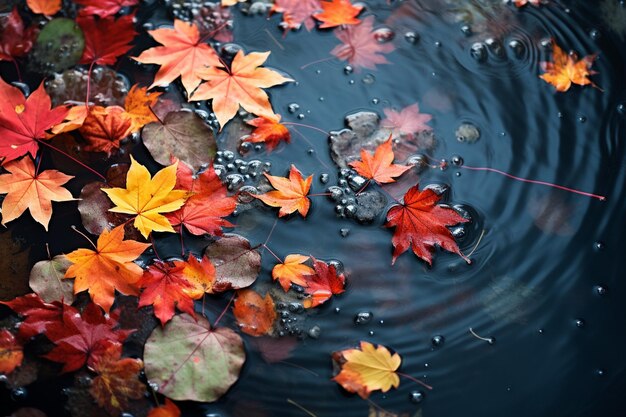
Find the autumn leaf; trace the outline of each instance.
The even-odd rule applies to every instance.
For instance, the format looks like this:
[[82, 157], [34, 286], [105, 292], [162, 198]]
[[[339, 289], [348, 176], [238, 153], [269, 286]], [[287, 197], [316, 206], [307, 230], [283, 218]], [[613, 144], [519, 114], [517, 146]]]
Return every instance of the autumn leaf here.
[[386, 347], [381, 345], [375, 346], [368, 342], [360, 341], [360, 349], [349, 349], [337, 352], [333, 356], [341, 362], [341, 371], [333, 379], [349, 392], [357, 393], [362, 399], [367, 399], [372, 391], [380, 389], [383, 393], [389, 391], [391, 387], [398, 388], [400, 382], [398, 374], [396, 372], [401, 363], [401, 358], [396, 352], [392, 355]]
[[6, 83], [0, 77], [0, 95], [3, 99], [0, 103], [0, 158], [4, 158], [3, 165], [28, 153], [35, 159], [38, 148], [38, 141], [46, 138], [46, 130], [63, 121], [68, 113], [68, 109], [63, 106], [51, 108], [51, 101], [42, 84], [26, 99], [22, 94], [20, 90]]
[[255, 52], [246, 55], [243, 51], [239, 51], [233, 60], [230, 69], [226, 68], [221, 64], [197, 70], [196, 75], [208, 82], [202, 83], [189, 99], [195, 101], [212, 99], [212, 108], [222, 130], [226, 123], [234, 117], [241, 106], [247, 111], [258, 116], [272, 117], [274, 113], [267, 95], [262, 89], [293, 81], [272, 70], [258, 67], [267, 61], [270, 52], [259, 53]]
[[514, 0], [514, 3], [516, 7], [522, 7], [526, 5], [527, 4], [531, 4], [534, 6], [540, 6], [542, 0]]
[[276, 319], [277, 315], [272, 297], [268, 293], [265, 297], [261, 297], [258, 293], [250, 289], [245, 289], [238, 292], [237, 297], [234, 302], [233, 313], [237, 321], [239, 327], [243, 332], [252, 336], [261, 336], [270, 332]]
[[81, 16], [90, 15], [96, 15], [104, 18], [115, 15], [118, 12], [124, 7], [130, 7], [138, 4], [139, 0], [74, 0], [75, 3], [84, 6], [79, 12]]
[[73, 282], [63, 279], [67, 270], [72, 263], [63, 255], [58, 255], [51, 259], [39, 261], [32, 267], [29, 277], [29, 285], [33, 291], [39, 295], [44, 301], [49, 302], [58, 301], [70, 304], [74, 301], [73, 286]]
[[361, 161], [354, 161], [349, 164], [356, 170], [358, 174], [366, 178], [374, 181], [378, 183], [388, 183], [395, 182], [394, 178], [400, 176], [412, 167], [395, 164], [393, 164], [394, 156], [392, 148], [392, 138], [390, 134], [389, 139], [377, 147], [373, 155], [364, 149], [361, 149]]
[[153, 110], [152, 110], [157, 103], [159, 96], [163, 93], [157, 92], [147, 93], [147, 87], [138, 87], [136, 83], [131, 88], [126, 97], [124, 105], [125, 113], [131, 120], [131, 132], [137, 132], [144, 126], [150, 123], [159, 121]]
[[406, 192], [403, 204], [395, 205], [388, 210], [386, 227], [395, 227], [392, 242], [394, 249], [392, 264], [396, 261], [397, 257], [406, 251], [411, 247], [416, 256], [431, 264], [435, 244], [446, 250], [457, 254], [467, 261], [470, 262], [461, 252], [447, 226], [451, 226], [469, 221], [450, 208], [445, 207], [435, 204], [441, 199], [432, 189], [419, 190], [419, 183]]
[[35, 173], [35, 167], [30, 157], [25, 157], [19, 160], [7, 163], [3, 168], [10, 173], [0, 175], [0, 194], [7, 194], [2, 203], [2, 221], [3, 225], [19, 217], [28, 209], [34, 220], [43, 225], [46, 231], [52, 214], [52, 201], [58, 202], [74, 200], [70, 192], [61, 186], [69, 181], [72, 177], [55, 170], [47, 170], [39, 173]]
[[282, 141], [289, 143], [291, 138], [290, 133], [286, 126], [280, 123], [281, 115], [276, 115], [273, 117], [259, 117], [249, 121], [246, 123], [256, 128], [249, 137], [244, 140], [245, 142], [258, 143], [265, 143], [267, 151], [271, 151]]
[[55, 125], [50, 129], [51, 133], [48, 136], [49, 138], [59, 134], [72, 131], [80, 128], [89, 114], [89, 108], [85, 105], [77, 105], [69, 108], [69, 110], [63, 121]]
[[127, 295], [139, 295], [137, 283], [143, 274], [142, 268], [133, 262], [151, 245], [129, 240], [124, 240], [124, 225], [120, 225], [109, 232], [105, 229], [98, 239], [96, 250], [86, 249], [78, 249], [66, 255], [67, 259], [73, 263], [65, 273], [65, 278], [75, 277], [74, 290], [76, 294], [82, 291], [88, 290], [91, 297], [96, 304], [100, 306], [108, 313], [113, 303], [115, 290]]
[[315, 18], [323, 23], [319, 28], [329, 28], [344, 25], [358, 25], [361, 21], [355, 17], [362, 11], [363, 7], [358, 5], [356, 6], [351, 3], [350, 0], [331, 0], [329, 1], [322, 1], [321, 4], [323, 11], [314, 15]]
[[131, 43], [137, 34], [133, 25], [134, 14], [121, 17], [116, 20], [113, 17], [109, 17], [96, 20], [93, 16], [81, 16], [77, 17], [76, 21], [83, 31], [85, 42], [85, 46], [79, 64], [85, 64], [114, 65], [117, 60], [117, 58], [129, 51], [132, 47]]
[[221, 5], [224, 7], [232, 6], [238, 3], [239, 2], [243, 2], [247, 0], [221, 0]]
[[46, 16], [50, 16], [54, 15], [60, 11], [61, 7], [62, 0], [27, 0], [27, 5], [32, 12], [38, 14], [42, 14]]
[[304, 300], [303, 305], [306, 308], [312, 308], [322, 304], [329, 300], [333, 295], [342, 294], [345, 290], [345, 276], [337, 271], [335, 265], [330, 265], [325, 262], [313, 258], [313, 266], [316, 273], [307, 279], [307, 285], [305, 289], [305, 293], [310, 296]]
[[156, 64], [161, 66], [156, 75], [153, 83], [149, 88], [168, 85], [180, 76], [188, 97], [194, 91], [201, 81], [197, 71], [205, 66], [222, 66], [219, 58], [212, 47], [201, 42], [200, 34], [197, 25], [176, 19], [174, 23], [174, 28], [162, 28], [154, 30], [148, 32], [161, 46], [151, 48], [142, 52], [140, 56], [132, 59], [145, 64]]
[[392, 44], [379, 42], [375, 37], [373, 32], [374, 16], [368, 16], [358, 25], [335, 29], [334, 33], [343, 44], [336, 47], [330, 53], [341, 60], [348, 61], [350, 65], [357, 69], [364, 68], [374, 70], [378, 64], [390, 64], [382, 54], [390, 53], [395, 49]]
[[148, 417], [180, 417], [181, 415], [180, 409], [176, 406], [174, 402], [165, 397], [165, 405], [161, 406], [151, 409], [147, 416]]
[[186, 280], [191, 284], [191, 288], [186, 288], [183, 290], [191, 299], [200, 299], [206, 293], [212, 293], [221, 291], [223, 289], [215, 287], [216, 277], [216, 271], [215, 267], [210, 259], [205, 256], [204, 255], [200, 261], [194, 256], [190, 254], [187, 261], [184, 266], [183, 274]]
[[248, 240], [239, 235], [227, 233], [220, 237], [206, 247], [204, 255], [214, 263], [215, 267], [216, 281], [213, 286], [213, 292], [221, 292], [232, 289], [239, 289], [251, 286], [257, 278], [261, 269], [261, 256], [256, 248], [252, 248]]
[[305, 28], [310, 31], [316, 26], [312, 16], [315, 11], [322, 9], [319, 0], [276, 0], [273, 5], [270, 14], [275, 12], [283, 14], [281, 26], [286, 30], [293, 29], [298, 29], [304, 24]]
[[303, 180], [301, 172], [293, 165], [291, 166], [288, 178], [274, 176], [264, 173], [269, 182], [277, 190], [260, 195], [250, 195], [262, 201], [266, 204], [273, 207], [280, 207], [279, 213], [279, 217], [285, 216], [297, 211], [305, 218], [307, 214], [310, 206], [310, 201], [307, 197], [311, 186], [312, 179], [312, 175]]
[[432, 127], [427, 124], [433, 117], [429, 114], [420, 113], [418, 103], [415, 103], [404, 108], [399, 112], [389, 108], [382, 109], [386, 117], [381, 123], [380, 126], [385, 129], [389, 129], [393, 138], [396, 139], [405, 136], [411, 137], [415, 134], [425, 131], [431, 131]]
[[0, 329], [0, 374], [6, 375], [12, 373], [15, 369], [21, 365], [24, 356], [22, 347], [16, 340], [14, 335], [9, 331], [5, 329]]
[[598, 72], [590, 70], [597, 55], [590, 55], [578, 60], [575, 56], [569, 55], [559, 47], [553, 39], [552, 41], [554, 62], [542, 62], [541, 65], [545, 73], [540, 75], [539, 77], [556, 88], [558, 92], [567, 92], [573, 83], [582, 86], [589, 85], [596, 86], [588, 77]]
[[[26, 55], [32, 49], [36, 34], [36, 27], [32, 26], [25, 30], [23, 21], [16, 7], [6, 17], [5, 15], [4, 20], [0, 20], [0, 61], [13, 61], [17, 58]], [[1, 91], [1, 95], [4, 97], [5, 93]]]
[[120, 142], [132, 133], [133, 121], [127, 114], [123, 108], [116, 106], [100, 107], [102, 106], [94, 106], [89, 109], [88, 114], [79, 130], [79, 131], [89, 144], [83, 148], [87, 151], [96, 152], [105, 152], [109, 158], [112, 153], [120, 148]]
[[285, 292], [289, 291], [291, 284], [295, 284], [304, 287], [308, 286], [307, 277], [314, 275], [315, 271], [310, 266], [303, 264], [311, 257], [297, 254], [291, 254], [286, 256], [284, 263], [275, 265], [272, 271], [272, 276], [274, 280], [278, 280]]
[[10, 308], [24, 318], [19, 327], [18, 331], [18, 335], [21, 340], [25, 341], [38, 334], [44, 333], [51, 324], [61, 322], [63, 309], [65, 305], [59, 302], [47, 303], [42, 300], [37, 294], [31, 293], [6, 302], [0, 301], [0, 303]]
[[116, 206], [109, 211], [119, 213], [135, 215], [134, 225], [145, 238], [153, 231], [168, 232], [175, 232], [163, 213], [173, 212], [178, 209], [184, 204], [187, 194], [185, 190], [175, 190], [177, 163], [169, 166], [159, 171], [151, 178], [149, 171], [131, 156], [131, 166], [127, 175], [126, 188], [102, 188]]

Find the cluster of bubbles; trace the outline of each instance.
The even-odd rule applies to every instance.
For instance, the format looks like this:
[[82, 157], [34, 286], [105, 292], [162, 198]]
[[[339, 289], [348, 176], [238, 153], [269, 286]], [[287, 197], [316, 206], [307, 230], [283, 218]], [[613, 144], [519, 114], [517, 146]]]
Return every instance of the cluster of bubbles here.
[[[335, 211], [338, 216], [345, 218], [352, 218], [362, 223], [368, 223], [373, 221], [381, 214], [387, 203], [386, 197], [381, 192], [370, 190], [364, 191], [369, 181], [350, 169], [340, 169], [337, 185], [329, 187], [327, 190], [329, 197], [335, 204]], [[321, 182], [327, 181], [326, 177], [320, 177]]]

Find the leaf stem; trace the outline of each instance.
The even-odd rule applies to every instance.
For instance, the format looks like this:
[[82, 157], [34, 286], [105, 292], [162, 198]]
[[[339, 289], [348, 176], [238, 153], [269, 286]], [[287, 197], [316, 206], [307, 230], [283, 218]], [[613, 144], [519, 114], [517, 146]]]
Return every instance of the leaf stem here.
[[483, 337], [479, 335], [470, 327], [469, 330], [472, 335], [478, 339], [488, 342], [491, 342], [492, 339]]
[[14, 65], [16, 71], [17, 77], [18, 75], [18, 80], [20, 83], [23, 82], [22, 79], [21, 71], [20, 70], [16, 60], [14, 59], [12, 59], [12, 61]]
[[150, 235], [150, 239], [154, 253], [158, 260], [162, 262], [163, 262], [163, 259], [160, 257], [158, 252], [156, 246], [152, 233]]
[[230, 299], [229, 301], [221, 313], [217, 318], [213, 324], [212, 328], [216, 328], [218, 324], [228, 309], [230, 305], [233, 301], [235, 297], [236, 293], [237, 292], [233, 292], [233, 294]]
[[271, 255], [274, 256], [274, 257], [278, 262], [282, 264], [283, 262], [266, 244], [262, 244], [263, 247], [268, 250]]
[[86, 98], [85, 102], [85, 106], [89, 109], [89, 101], [91, 90], [91, 78], [93, 67], [95, 64], [95, 60], [91, 62], [91, 63], [88, 70]]
[[428, 389], [430, 390], [434, 389], [429, 385], [422, 381], [407, 374], [402, 373], [400, 372], [396, 372], [398, 375], [408, 379], [418, 384], [423, 386]]
[[300, 67], [301, 70], [303, 70], [308, 67], [312, 65], [329, 61], [336, 59], [334, 56], [332, 57], [330, 57], [322, 59], [317, 60], [306, 64]]
[[47, 142], [42, 140], [37, 139], [37, 142], [44, 145], [57, 152], [65, 156], [81, 166], [94, 174], [108, 184], [108, 180], [101, 174], [77, 159], [67, 153]]
[[73, 225], [71, 226], [72, 230], [73, 230], [85, 238], [92, 246], [97, 252], [98, 250], [98, 248], [97, 247], [91, 239], [84, 233], [79, 230], [78, 230], [76, 226]]
[[481, 233], [478, 240], [476, 244], [469, 254], [465, 257], [469, 258], [471, 257], [478, 247], [481, 241], [485, 234], [485, 229], [482, 229]]
[[311, 417], [317, 417], [317, 415], [312, 412], [299, 404], [291, 399], [289, 397], [286, 401], [290, 404], [293, 405]]
[[284, 122], [281, 124], [286, 125], [290, 125], [307, 128], [314, 130], [315, 130], [328, 136], [329, 134], [329, 132], [325, 131], [322, 129], [310, 125], [293, 122]]

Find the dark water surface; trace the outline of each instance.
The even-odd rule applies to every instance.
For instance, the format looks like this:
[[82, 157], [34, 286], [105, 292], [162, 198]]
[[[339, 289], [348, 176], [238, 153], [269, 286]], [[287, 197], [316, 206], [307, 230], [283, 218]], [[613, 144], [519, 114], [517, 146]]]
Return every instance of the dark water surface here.
[[[344, 129], [344, 116], [363, 110], [379, 112], [388, 107], [401, 109], [418, 101], [421, 112], [431, 114], [437, 145], [430, 153], [436, 160], [460, 156], [468, 166], [496, 168], [520, 177], [538, 179], [608, 196], [607, 202], [545, 187], [515, 181], [490, 172], [475, 172], [454, 167], [425, 170], [419, 184], [446, 184], [450, 189], [447, 201], [472, 208], [474, 217], [459, 245], [466, 255], [478, 244], [469, 266], [454, 254], [438, 251], [432, 268], [407, 252], [391, 267], [391, 230], [384, 228], [382, 216], [369, 226], [336, 217], [334, 204], [323, 197], [315, 197], [308, 218], [293, 217], [278, 221], [268, 245], [278, 254], [303, 253], [343, 262], [348, 280], [348, 291], [308, 314], [297, 316], [304, 333], [318, 325], [320, 338], [280, 339], [278, 351], [294, 346], [289, 356], [277, 363], [266, 363], [251, 337], [245, 336], [248, 359], [237, 384], [216, 404], [183, 404], [184, 416], [306, 416], [288, 398], [318, 416], [367, 416], [370, 403], [342, 391], [332, 379], [331, 353], [365, 340], [392, 348], [403, 356], [402, 372], [422, 379], [435, 388], [430, 392], [403, 378], [399, 389], [371, 395], [372, 402], [394, 413], [430, 417], [626, 416], [626, 321], [623, 236], [626, 231], [623, 200], [626, 182], [626, 42], [626, 23], [614, 18], [621, 8], [619, 0], [550, 2], [546, 7], [515, 10], [496, 1], [401, 1], [366, 1], [368, 12], [376, 15], [376, 26], [393, 29], [396, 50], [387, 56], [393, 64], [346, 74], [346, 63], [335, 59], [299, 68], [315, 60], [327, 58], [338, 41], [331, 32], [302, 30], [282, 36], [279, 15], [268, 18], [235, 13], [234, 40], [247, 51], [273, 51], [267, 64], [288, 74], [299, 82], [270, 90], [274, 109], [288, 121], [308, 124], [327, 131]], [[297, 128], [308, 140], [294, 133], [292, 143], [268, 155], [253, 152], [245, 157], [272, 160], [272, 175], [284, 175], [292, 162], [305, 174], [315, 174], [312, 193], [322, 193], [337, 182], [337, 170], [328, 152], [328, 137], [311, 129]], [[572, 87], [568, 93], [557, 93], [539, 78], [539, 62], [549, 59], [549, 37], [582, 56], [599, 52], [594, 80], [602, 89]], [[54, 415], [64, 400], [60, 390], [52, 390], [49, 382], [35, 383], [24, 401], [12, 402], [8, 391], [1, 391], [2, 410], [32, 403]], [[276, 218], [274, 210], [249, 210], [233, 218], [238, 230], [254, 244], [264, 242]], [[487, 47], [483, 63], [472, 56], [471, 46], [493, 37], [502, 43], [502, 57]], [[457, 141], [455, 132], [461, 123], [471, 123], [482, 132], [475, 143]], [[265, 253], [260, 281], [269, 281], [274, 260]], [[355, 325], [355, 315], [367, 311], [374, 316], [367, 324]], [[52, 242], [54, 253], [71, 251], [70, 243]], [[207, 308], [212, 320], [225, 304], [223, 300]], [[427, 391], [419, 405], [409, 399], [417, 391]], [[177, 240], [162, 245], [175, 256]], [[405, 40], [408, 31], [420, 35], [415, 43]], [[331, 175], [327, 185], [317, 180], [322, 172]], [[430, 340], [437, 335], [445, 339], [438, 347]], [[509, 43], [515, 40], [523, 47], [516, 53]], [[294, 114], [287, 111], [292, 102], [300, 106]], [[32, 258], [44, 259], [39, 246]], [[467, 24], [473, 29], [469, 37], [462, 29]], [[469, 329], [493, 343], [473, 337]], [[2, 66], [3, 75], [11, 72], [10, 66]], [[222, 324], [233, 325], [229, 315]], [[339, 229], [350, 229], [344, 238]]]

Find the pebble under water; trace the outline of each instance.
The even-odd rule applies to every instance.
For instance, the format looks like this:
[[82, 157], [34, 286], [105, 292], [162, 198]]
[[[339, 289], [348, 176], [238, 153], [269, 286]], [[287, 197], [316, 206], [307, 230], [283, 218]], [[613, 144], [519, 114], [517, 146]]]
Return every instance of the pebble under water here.
[[[283, 337], [255, 339], [244, 335], [248, 358], [238, 381], [219, 401], [210, 404], [180, 403], [184, 416], [237, 417], [339, 416], [482, 417], [617, 417], [626, 415], [626, 284], [621, 260], [626, 224], [623, 199], [626, 187], [626, 4], [618, 0], [560, 0], [518, 9], [499, 0], [366, 0], [366, 13], [375, 16], [376, 40], [396, 47], [386, 56], [390, 65], [377, 65], [375, 70], [354, 68], [328, 54], [339, 43], [330, 30], [282, 32], [279, 15], [253, 14], [246, 2], [233, 9], [233, 37], [222, 41], [224, 50], [273, 51], [266, 65], [298, 81], [270, 91], [273, 108], [287, 122], [311, 125], [331, 135], [293, 124], [292, 143], [267, 154], [262, 147], [238, 146], [236, 126], [230, 126], [217, 139], [220, 151], [214, 164], [231, 191], [257, 186], [262, 172], [283, 176], [293, 163], [306, 175], [315, 175], [311, 192], [331, 195], [314, 197], [308, 217], [293, 216], [277, 221], [274, 209], [252, 209], [243, 203], [232, 218], [236, 231], [258, 245], [272, 233], [268, 245], [277, 254], [301, 253], [341, 263], [347, 278], [347, 291], [314, 310], [304, 311], [300, 303], [277, 304]], [[391, 231], [383, 227], [386, 208], [416, 182], [442, 192], [445, 202], [472, 220], [452, 231], [464, 255], [471, 254], [471, 265], [452, 253], [437, 250], [432, 268], [408, 251], [391, 266]], [[417, 166], [404, 179], [380, 192], [375, 185], [361, 193], [364, 181], [345, 167], [346, 155], [359, 150], [341, 148], [342, 137], [375, 138], [386, 108], [402, 109], [417, 102], [421, 113], [432, 115], [432, 134], [416, 138], [417, 144], [399, 144], [405, 158]], [[402, 377], [399, 389], [371, 394], [370, 402], [346, 393], [333, 381], [332, 352], [356, 346], [362, 340], [388, 346], [403, 357], [401, 371], [434, 386], [430, 391]], [[598, 53], [593, 79], [601, 89], [576, 86], [562, 94], [538, 78], [541, 62], [550, 59], [550, 37], [581, 56]], [[23, 406], [36, 406], [51, 416], [64, 415], [65, 389], [72, 385], [72, 378], [58, 377], [15, 389], [0, 388], [0, 410], [4, 416]], [[173, 13], [185, 18], [182, 2], [147, 1], [136, 26], [169, 24]], [[490, 167], [519, 177], [554, 183], [608, 197], [604, 201], [465, 167]], [[38, 232], [18, 231], [23, 222], [10, 225], [10, 231], [32, 246], [30, 263], [46, 257]], [[151, 80], [146, 68], [126, 61], [119, 70], [133, 83]], [[176, 256], [180, 249], [177, 236], [158, 244], [161, 257]], [[260, 280], [270, 282], [274, 259], [264, 253]], [[55, 254], [73, 249], [71, 241], [49, 242]], [[226, 296], [221, 304], [206, 306], [211, 322], [228, 302]], [[2, 77], [13, 72], [11, 64], [0, 63]], [[229, 312], [221, 324], [236, 327]], [[379, 407], [393, 414], [369, 413]], [[211, 113], [204, 103], [197, 110]], [[145, 33], [137, 42], [148, 42]]]

